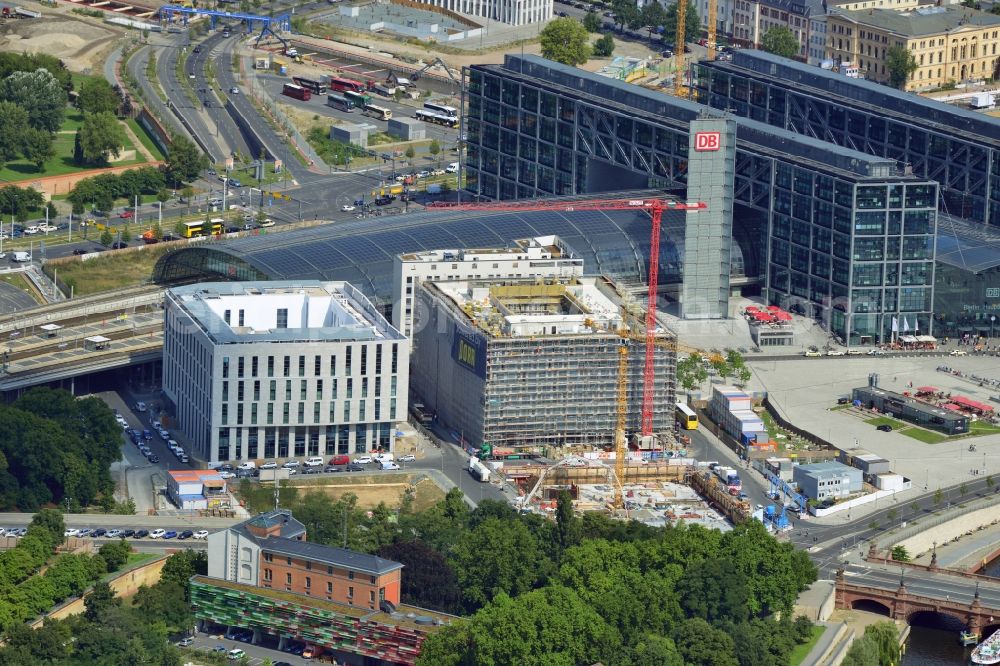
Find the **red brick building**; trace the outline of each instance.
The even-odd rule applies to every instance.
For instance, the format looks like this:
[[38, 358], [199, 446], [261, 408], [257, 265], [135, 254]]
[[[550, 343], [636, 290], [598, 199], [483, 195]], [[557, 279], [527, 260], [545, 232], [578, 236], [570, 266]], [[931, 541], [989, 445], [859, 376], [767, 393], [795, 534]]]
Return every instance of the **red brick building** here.
[[388, 601], [395, 608], [400, 602], [402, 564], [364, 553], [308, 542], [305, 527], [286, 510], [276, 510], [262, 514], [222, 531], [211, 534], [208, 539], [209, 576], [243, 584], [295, 593], [356, 607], [378, 610]]

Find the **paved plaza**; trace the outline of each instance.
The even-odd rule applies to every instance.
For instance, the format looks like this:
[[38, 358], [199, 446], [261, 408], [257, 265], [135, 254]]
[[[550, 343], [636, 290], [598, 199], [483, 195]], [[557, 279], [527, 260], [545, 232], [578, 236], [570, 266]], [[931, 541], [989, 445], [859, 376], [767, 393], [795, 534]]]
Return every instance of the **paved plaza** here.
[[[933, 386], [947, 393], [963, 395], [987, 404], [1000, 390], [995, 386], [970, 380], [969, 375], [990, 379], [1000, 379], [1000, 357], [980, 356], [913, 355], [906, 356], [874, 357], [869, 356], [809, 358], [773, 361], [748, 360], [754, 375], [748, 388], [752, 390], [766, 390], [775, 409], [782, 417], [843, 449], [859, 446], [890, 460], [892, 469], [913, 480], [913, 489], [900, 495], [901, 499], [925, 493], [924, 486], [931, 490], [975, 478], [971, 470], [986, 470], [987, 474], [1000, 473], [1000, 434], [927, 444], [897, 432], [879, 432], [855, 410], [830, 411], [838, 396], [849, 394], [853, 388], [867, 385], [870, 372], [879, 374], [879, 387], [901, 393], [917, 386]], [[965, 378], [936, 370], [941, 365], [964, 373]], [[969, 452], [970, 444], [976, 444], [976, 452]]]

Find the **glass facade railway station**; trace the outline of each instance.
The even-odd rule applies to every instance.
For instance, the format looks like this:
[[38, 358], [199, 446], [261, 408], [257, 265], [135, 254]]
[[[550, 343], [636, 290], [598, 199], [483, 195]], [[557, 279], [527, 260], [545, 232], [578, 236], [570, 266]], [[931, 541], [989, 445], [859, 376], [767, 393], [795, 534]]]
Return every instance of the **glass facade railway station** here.
[[700, 61], [695, 67], [695, 99], [705, 105], [823, 141], [906, 164], [916, 176], [940, 182], [940, 212], [992, 226], [1000, 226], [1000, 119], [861, 79], [855, 79], [757, 50], [736, 50], [731, 61]]
[[[741, 248], [747, 273], [761, 278], [766, 299], [818, 320], [843, 340], [856, 344], [889, 339], [893, 317], [915, 321], [921, 331], [931, 331], [936, 221], [937, 183], [902, 173], [894, 162], [750, 120], [738, 118], [733, 238]], [[531, 56], [507, 56], [503, 65], [475, 65], [468, 70], [468, 112], [464, 129], [468, 138], [467, 187], [474, 194], [494, 200], [604, 193], [638, 187], [655, 187], [684, 191], [687, 175], [688, 123], [697, 117], [722, 115], [707, 107]]]

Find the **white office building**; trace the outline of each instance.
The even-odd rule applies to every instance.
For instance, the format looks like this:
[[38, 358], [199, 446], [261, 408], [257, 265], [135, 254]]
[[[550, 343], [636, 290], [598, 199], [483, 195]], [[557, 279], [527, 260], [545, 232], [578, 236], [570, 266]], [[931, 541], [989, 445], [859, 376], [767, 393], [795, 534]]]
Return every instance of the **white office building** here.
[[553, 0], [417, 0], [420, 2], [443, 8], [450, 11], [513, 25], [522, 25], [541, 22], [553, 18]]
[[173, 288], [166, 292], [163, 368], [165, 394], [173, 404], [179, 430], [190, 440], [194, 456], [208, 462], [298, 458], [393, 449], [394, 422], [406, 419], [409, 342], [391, 326], [362, 293], [347, 282], [294, 281], [204, 283]]
[[416, 301], [415, 296], [419, 283], [429, 281], [487, 280], [494, 284], [503, 284], [504, 280], [527, 278], [562, 278], [577, 277], [583, 275], [583, 262], [558, 236], [542, 236], [515, 241], [510, 248], [434, 250], [397, 255], [394, 267], [393, 290], [393, 321], [397, 329], [409, 338], [413, 337], [415, 327], [423, 325], [427, 318], [414, 310]]

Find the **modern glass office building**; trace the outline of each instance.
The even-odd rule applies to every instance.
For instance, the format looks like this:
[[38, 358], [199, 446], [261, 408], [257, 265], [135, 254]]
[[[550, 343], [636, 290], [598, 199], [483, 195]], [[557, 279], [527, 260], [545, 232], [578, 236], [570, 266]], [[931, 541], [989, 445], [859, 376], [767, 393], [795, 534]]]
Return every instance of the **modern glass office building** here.
[[907, 165], [916, 176], [940, 182], [940, 212], [992, 226], [1000, 226], [1000, 119], [864, 80], [852, 78], [760, 51], [736, 50], [731, 61], [701, 61], [695, 66], [696, 80], [695, 98], [701, 103], [777, 127]]
[[[744, 118], [737, 118], [734, 241], [739, 244], [747, 273], [758, 278], [761, 291], [769, 301], [817, 319], [843, 340], [855, 344], [889, 339], [893, 317], [917, 322], [921, 331], [931, 332], [936, 216], [937, 182], [913, 177], [893, 161]], [[495, 200], [601, 193], [649, 186], [683, 193], [686, 188], [690, 122], [700, 117], [724, 117], [721, 111], [532, 56], [507, 55], [503, 65], [475, 65], [468, 70], [468, 112], [464, 128], [468, 138], [467, 187], [474, 194]]]

